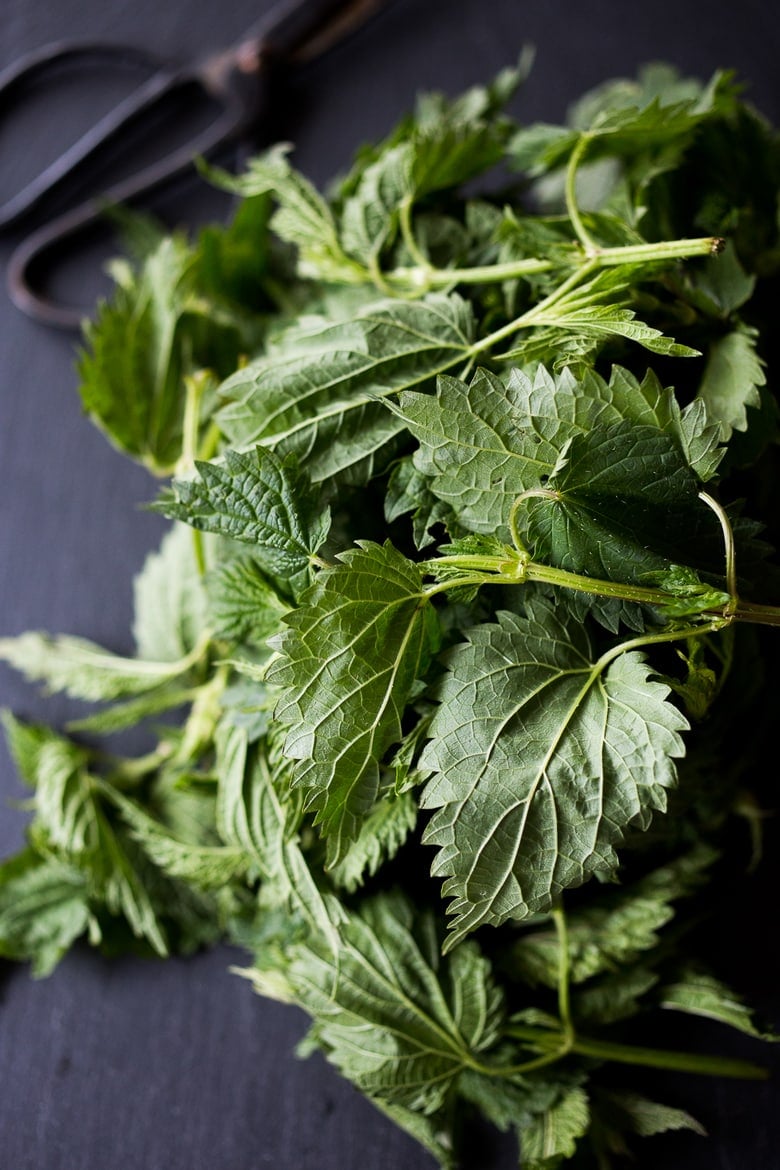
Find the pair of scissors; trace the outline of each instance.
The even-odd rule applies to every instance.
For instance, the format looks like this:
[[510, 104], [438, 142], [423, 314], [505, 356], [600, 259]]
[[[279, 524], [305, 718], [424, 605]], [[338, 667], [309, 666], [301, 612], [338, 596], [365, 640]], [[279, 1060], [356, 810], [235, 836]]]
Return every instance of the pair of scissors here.
[[58, 42], [33, 51], [0, 74], [0, 112], [12, 104], [25, 85], [67, 65], [77, 68], [87, 62], [139, 66], [151, 71], [144, 82], [13, 197], [0, 206], [0, 230], [16, 226], [32, 217], [55, 191], [60, 191], [103, 149], [172, 94], [194, 86], [219, 110], [214, 120], [183, 147], [49, 221], [29, 234], [14, 250], [9, 261], [7, 279], [10, 298], [26, 314], [43, 323], [64, 328], [79, 328], [84, 312], [58, 303], [37, 290], [32, 280], [45, 254], [104, 216], [106, 205], [123, 206], [158, 188], [226, 144], [256, 130], [266, 107], [265, 81], [280, 68], [308, 63], [342, 40], [386, 4], [388, 0], [282, 0], [236, 44], [185, 67], [164, 63], [142, 51], [118, 45], [80, 42]]

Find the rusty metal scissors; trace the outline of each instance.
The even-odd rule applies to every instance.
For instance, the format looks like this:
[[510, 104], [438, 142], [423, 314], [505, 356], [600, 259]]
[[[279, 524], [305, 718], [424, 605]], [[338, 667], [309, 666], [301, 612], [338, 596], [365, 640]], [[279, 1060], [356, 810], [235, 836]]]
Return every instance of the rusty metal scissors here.
[[165, 97], [194, 85], [216, 107], [216, 118], [183, 147], [45, 223], [24, 238], [11, 255], [7, 275], [9, 295], [17, 307], [40, 322], [65, 328], [79, 327], [84, 313], [54, 301], [35, 289], [32, 278], [44, 255], [104, 216], [106, 205], [124, 205], [159, 187], [224, 145], [256, 129], [263, 116], [266, 96], [264, 81], [277, 68], [305, 63], [321, 55], [384, 6], [388, 0], [281, 0], [238, 44], [184, 67], [160, 62], [150, 54], [123, 46], [80, 42], [58, 42], [33, 51], [0, 74], [0, 117], [27, 84], [67, 65], [77, 66], [89, 61], [142, 66], [151, 71], [147, 79], [12, 198], [0, 206], [0, 230], [28, 222], [54, 191], [59, 191], [110, 142], [115, 141], [128, 126], [158, 107]]

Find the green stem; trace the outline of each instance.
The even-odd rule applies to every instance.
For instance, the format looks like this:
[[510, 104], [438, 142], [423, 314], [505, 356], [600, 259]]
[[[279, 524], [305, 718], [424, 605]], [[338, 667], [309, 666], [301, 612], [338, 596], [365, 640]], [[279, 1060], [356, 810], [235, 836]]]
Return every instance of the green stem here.
[[[602, 1040], [576, 1034], [570, 1045], [571, 1053], [596, 1059], [626, 1064], [706, 1075], [730, 1077], [745, 1079], [767, 1079], [767, 1070], [752, 1063], [732, 1058], [643, 1047]], [[539, 1049], [560, 1052], [562, 1037], [559, 1031], [546, 1031], [528, 1026], [511, 1024], [506, 1029], [506, 1034]]]
[[417, 281], [424, 290], [431, 286], [429, 282], [432, 270], [429, 260], [422, 252], [414, 235], [411, 218], [413, 202], [412, 198], [406, 198], [401, 204], [399, 212], [399, 219], [402, 237], [408, 251], [418, 266], [417, 270], [418, 276]]
[[577, 171], [590, 142], [590, 137], [584, 132], [580, 137], [571, 155], [567, 168], [565, 182], [565, 199], [567, 211], [573, 228], [587, 256], [592, 256], [597, 250], [597, 246], [585, 227], [578, 207], [576, 195], [576, 183]]
[[[590, 577], [528, 560], [507, 548], [507, 557], [472, 554], [443, 556], [421, 564], [426, 571], [435, 573], [438, 566], [465, 570], [462, 578], [455, 577], [430, 590], [431, 595], [446, 588], [478, 584], [521, 584], [527, 581], [534, 581], [591, 595], [650, 605], [662, 608], [674, 600], [674, 595], [659, 589]], [[658, 642], [698, 636], [724, 629], [732, 620], [780, 627], [780, 608], [748, 602], [740, 599], [733, 610], [725, 615], [721, 609], [701, 612], [702, 624], [673, 629], [647, 637]]]
[[[561, 260], [549, 260], [527, 257], [521, 259], [488, 265], [446, 269], [433, 268], [425, 262], [416, 267], [398, 267], [384, 274], [384, 280], [403, 291], [412, 288], [417, 292], [450, 287], [455, 284], [491, 284], [552, 271], [563, 267]], [[723, 242], [719, 237], [697, 237], [678, 240], [600, 248], [595, 244], [587, 262], [597, 268], [613, 267], [628, 264], [647, 264], [712, 255], [721, 250]], [[578, 261], [576, 271], [583, 265]]]
[[700, 491], [699, 497], [715, 514], [719, 521], [724, 540], [725, 550], [725, 572], [729, 601], [725, 610], [725, 614], [733, 614], [738, 607], [739, 601], [737, 587], [735, 555], [735, 546], [733, 532], [729, 519], [725, 511], [716, 500], [706, 492]]
[[552, 910], [552, 918], [556, 931], [558, 943], [558, 1002], [559, 1014], [564, 1031], [564, 1036], [569, 1047], [575, 1043], [575, 1033], [572, 1019], [570, 1001], [570, 957], [567, 924], [563, 909], [561, 905]]
[[577, 1036], [571, 1050], [581, 1055], [614, 1062], [705, 1075], [759, 1080], [768, 1078], [768, 1070], [752, 1063], [730, 1058], [625, 1045]]

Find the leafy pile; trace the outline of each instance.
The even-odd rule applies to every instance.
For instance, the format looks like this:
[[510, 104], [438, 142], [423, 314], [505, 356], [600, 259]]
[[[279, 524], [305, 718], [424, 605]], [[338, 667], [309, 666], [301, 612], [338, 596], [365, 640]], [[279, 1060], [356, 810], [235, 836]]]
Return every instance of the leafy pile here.
[[[234, 220], [191, 241], [145, 227], [137, 256], [114, 264], [117, 291], [88, 327], [79, 367], [84, 408], [118, 448], [167, 480], [152, 506], [174, 523], [135, 583], [137, 657], [121, 658], [83, 639], [34, 633], [0, 642], [0, 655], [47, 688], [99, 704], [64, 733], [6, 716], [7, 740], [35, 806], [26, 849], [0, 868], [0, 952], [47, 974], [76, 939], [167, 954], [228, 938], [251, 952], [245, 974], [260, 993], [303, 1006], [313, 1020], [308, 1041], [446, 1167], [456, 1161], [456, 1122], [474, 1112], [517, 1134], [525, 1170], [552, 1170], [573, 1157], [605, 1169], [627, 1152], [635, 1136], [699, 1126], [687, 1113], [647, 1098], [625, 1064], [750, 1077], [762, 1070], [737, 1060], [644, 1047], [640, 1022], [663, 1010], [707, 1016], [758, 1037], [747, 1007], [697, 960], [695, 929], [750, 865], [762, 799], [756, 760], [774, 713], [765, 687], [777, 654], [780, 594], [771, 548], [780, 511], [777, 406], [767, 371], [780, 261], [780, 139], [725, 73], [703, 85], [656, 65], [585, 96], [565, 126], [516, 126], [504, 110], [520, 78], [514, 69], [453, 101], [427, 95], [384, 143], [364, 148], [325, 197], [294, 169], [282, 145], [254, 159], [243, 175], [211, 174], [239, 197]], [[124, 757], [104, 740], [139, 723], [154, 735], [142, 756]]]

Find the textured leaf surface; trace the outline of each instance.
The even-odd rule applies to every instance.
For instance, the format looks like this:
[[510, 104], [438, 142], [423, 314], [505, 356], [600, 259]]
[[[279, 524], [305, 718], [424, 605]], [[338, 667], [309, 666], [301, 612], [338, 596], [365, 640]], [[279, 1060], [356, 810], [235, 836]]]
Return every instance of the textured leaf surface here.
[[295, 782], [309, 790], [307, 804], [315, 810], [328, 844], [329, 864], [335, 864], [359, 834], [361, 822], [375, 804], [380, 792], [379, 762], [389, 747], [402, 739], [401, 716], [414, 684], [435, 642], [434, 615], [423, 594], [420, 570], [392, 547], [365, 543], [358, 549], [343, 554], [339, 565], [320, 574], [299, 608], [287, 617], [289, 628], [279, 639], [280, 654], [269, 670], [269, 682], [283, 688], [276, 715], [289, 729], [284, 751], [296, 761]]
[[649, 575], [684, 560], [701, 540], [702, 527], [708, 535], [713, 529], [708, 509], [698, 500], [699, 483], [674, 438], [653, 428], [626, 422], [607, 427], [595, 426], [589, 432], [574, 436], [565, 450], [559, 466], [548, 478], [545, 486], [554, 498], [529, 500], [521, 516], [537, 558], [577, 573], [613, 580], [639, 583]]
[[175, 662], [125, 658], [114, 654], [85, 639], [63, 635], [54, 637], [44, 633], [30, 632], [15, 638], [0, 639], [0, 657], [20, 671], [31, 681], [40, 681], [51, 691], [63, 691], [72, 697], [87, 700], [106, 700], [146, 693], [184, 674], [193, 662], [188, 657]]
[[682, 413], [670, 390], [664, 390], [651, 374], [641, 382], [619, 367], [614, 368], [609, 383], [593, 372], [577, 378], [569, 371], [554, 376], [540, 366], [532, 376], [513, 369], [505, 384], [487, 372], [479, 369], [469, 385], [452, 377], [440, 377], [436, 397], [410, 392], [402, 394], [398, 412], [421, 445], [414, 458], [418, 470], [430, 478], [431, 490], [455, 512], [458, 522], [472, 531], [492, 534], [505, 525], [512, 503], [520, 493], [543, 485], [559, 464], [571, 441], [600, 427], [630, 426], [656, 433], [667, 461], [674, 459], [673, 447], [701, 480], [712, 476], [720, 458], [717, 426], [709, 423], [700, 406]]
[[352, 914], [341, 929], [341, 944], [337, 954], [316, 944], [299, 947], [288, 974], [302, 1006], [314, 1017], [315, 1036], [339, 1070], [369, 1096], [430, 1114], [440, 1107], [459, 1073], [495, 1042], [502, 1018], [502, 999], [491, 978], [489, 965], [471, 941], [443, 960], [438, 956], [434, 938], [430, 947], [416, 937], [410, 904], [394, 897], [383, 896], [363, 905], [360, 915]]
[[443, 894], [452, 898], [453, 931], [450, 944], [483, 923], [498, 923], [548, 909], [563, 889], [580, 884], [595, 872], [611, 873], [617, 861], [613, 850], [628, 826], [647, 827], [653, 810], [665, 806], [665, 789], [675, 781], [674, 757], [683, 754], [679, 733], [686, 721], [666, 700], [668, 688], [651, 680], [649, 668], [635, 651], [595, 662], [583, 627], [565, 628], [551, 605], [538, 600], [529, 606], [527, 618], [501, 612], [497, 623], [474, 627], [467, 643], [450, 652], [448, 673], [438, 692], [439, 707], [432, 722], [421, 765], [433, 774], [423, 794], [423, 806], [436, 809], [423, 839], [439, 848], [432, 871], [445, 878]]
[[661, 1000], [663, 1007], [705, 1017], [722, 1023], [746, 1034], [768, 1040], [779, 1039], [776, 1035], [760, 1031], [754, 1022], [752, 1013], [739, 996], [719, 980], [708, 973], [691, 967], [684, 970], [678, 980], [662, 989]]
[[376, 399], [431, 382], [439, 372], [467, 364], [469, 347], [475, 331], [471, 307], [456, 296], [430, 296], [419, 302], [388, 301], [374, 304], [349, 321], [316, 326], [308, 331], [298, 328], [280, 342], [278, 351], [249, 364], [223, 383], [222, 394], [229, 402], [219, 413], [219, 424], [233, 444], [244, 448], [255, 443], [271, 446], [280, 455], [294, 450], [315, 482], [345, 473], [358, 482], [370, 476], [378, 456], [402, 430], [399, 422]]
[[198, 478], [174, 480], [172, 493], [164, 494], [156, 508], [171, 517], [184, 520], [193, 527], [252, 545], [256, 557], [267, 570], [284, 578], [300, 579], [306, 572], [311, 558], [327, 535], [329, 520], [328, 510], [323, 508], [293, 455], [281, 460], [273, 451], [259, 447], [245, 453], [228, 450], [222, 462], [196, 464]]
[[48, 975], [74, 941], [86, 931], [90, 920], [86, 879], [78, 870], [53, 858], [44, 859], [29, 849], [0, 866], [0, 954], [5, 958], [32, 962], [32, 974], [38, 978]]
[[282, 618], [290, 607], [264, 574], [260, 566], [252, 556], [227, 561], [209, 573], [206, 579], [210, 622], [217, 636], [235, 642], [261, 643], [279, 630]]
[[524, 1170], [554, 1170], [575, 1154], [578, 1140], [587, 1132], [590, 1122], [590, 1113], [588, 1097], [582, 1088], [573, 1088], [563, 1095], [556, 1104], [539, 1117], [534, 1118], [521, 1132], [521, 1144], [522, 1164]]

